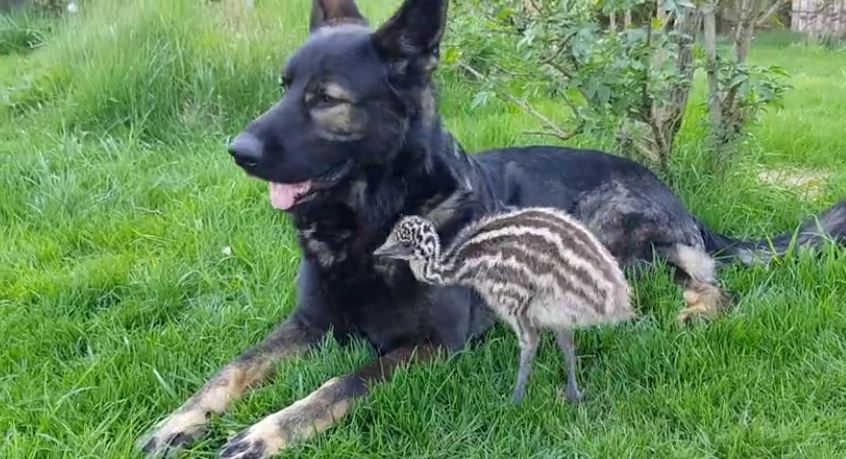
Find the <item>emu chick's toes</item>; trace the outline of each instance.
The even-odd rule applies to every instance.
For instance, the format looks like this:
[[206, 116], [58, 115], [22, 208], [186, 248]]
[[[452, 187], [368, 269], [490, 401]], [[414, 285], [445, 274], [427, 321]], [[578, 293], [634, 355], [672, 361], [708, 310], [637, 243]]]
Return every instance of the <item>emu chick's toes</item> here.
[[516, 405], [520, 405], [525, 397], [525, 390], [516, 390], [513, 392], [512, 399], [512, 403]]
[[578, 404], [584, 400], [584, 393], [576, 388], [569, 387], [565, 387], [560, 390], [561, 396], [566, 399], [569, 403], [574, 404]]

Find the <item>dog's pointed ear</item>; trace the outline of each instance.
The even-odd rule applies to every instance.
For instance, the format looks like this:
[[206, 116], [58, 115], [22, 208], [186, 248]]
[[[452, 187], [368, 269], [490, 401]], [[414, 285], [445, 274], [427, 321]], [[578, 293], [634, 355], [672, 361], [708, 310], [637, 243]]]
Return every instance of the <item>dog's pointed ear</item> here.
[[367, 21], [358, 9], [354, 0], [312, 0], [312, 8], [310, 22], [310, 31], [313, 32], [322, 26], [344, 23], [367, 25]]
[[439, 48], [446, 24], [447, 18], [448, 0], [405, 0], [403, 4], [395, 14], [372, 35], [373, 44], [381, 57], [385, 60], [392, 63], [401, 63], [423, 59], [424, 67], [430, 70], [434, 68], [438, 58]]

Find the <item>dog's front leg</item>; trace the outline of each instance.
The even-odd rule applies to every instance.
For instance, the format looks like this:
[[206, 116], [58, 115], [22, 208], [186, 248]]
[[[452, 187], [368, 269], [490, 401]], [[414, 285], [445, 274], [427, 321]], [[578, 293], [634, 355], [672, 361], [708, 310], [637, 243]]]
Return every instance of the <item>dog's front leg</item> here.
[[240, 397], [248, 390], [258, 385], [270, 376], [275, 362], [291, 356], [308, 348], [324, 334], [309, 327], [295, 316], [288, 319], [261, 342], [241, 355], [222, 369], [178, 409], [157, 425], [153, 433], [140, 441], [139, 445], [144, 453], [150, 456], [170, 455], [201, 437], [205, 433], [209, 417], [213, 414], [221, 414], [228, 410], [232, 402]]
[[387, 354], [368, 365], [352, 373], [331, 379], [306, 397], [279, 411], [266, 417], [261, 421], [231, 439], [223, 448], [220, 455], [221, 459], [257, 459], [269, 457], [299, 440], [307, 439], [328, 429], [348, 413], [353, 400], [367, 395], [372, 385], [389, 380], [393, 372], [400, 364], [413, 360], [419, 361], [431, 359], [435, 352], [435, 347], [426, 346], [414, 348], [401, 348]]

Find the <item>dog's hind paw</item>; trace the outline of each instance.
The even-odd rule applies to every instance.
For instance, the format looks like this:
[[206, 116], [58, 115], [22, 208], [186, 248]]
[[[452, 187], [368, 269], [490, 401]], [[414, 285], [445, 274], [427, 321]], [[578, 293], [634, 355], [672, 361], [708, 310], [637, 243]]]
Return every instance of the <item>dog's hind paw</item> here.
[[719, 288], [713, 285], [697, 282], [686, 288], [683, 294], [687, 307], [678, 314], [677, 319], [682, 325], [697, 319], [714, 319], [731, 304], [731, 297]]

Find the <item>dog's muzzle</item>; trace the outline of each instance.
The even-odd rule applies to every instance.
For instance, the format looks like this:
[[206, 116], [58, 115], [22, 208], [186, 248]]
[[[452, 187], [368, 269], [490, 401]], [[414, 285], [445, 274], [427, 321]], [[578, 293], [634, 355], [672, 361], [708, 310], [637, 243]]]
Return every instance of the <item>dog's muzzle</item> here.
[[229, 151], [238, 165], [242, 167], [253, 167], [259, 163], [263, 155], [263, 143], [254, 135], [248, 132], [243, 132], [236, 137], [229, 146]]

